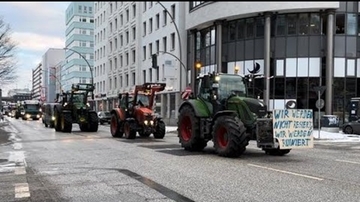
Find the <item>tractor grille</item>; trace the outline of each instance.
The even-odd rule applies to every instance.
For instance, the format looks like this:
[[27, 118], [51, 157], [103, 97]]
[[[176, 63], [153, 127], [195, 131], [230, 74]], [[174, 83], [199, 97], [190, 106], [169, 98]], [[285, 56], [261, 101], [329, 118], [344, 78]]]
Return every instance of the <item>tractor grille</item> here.
[[272, 119], [268, 118], [259, 118], [257, 121], [257, 131], [256, 129], [257, 139], [258, 143], [273, 143], [273, 124]]

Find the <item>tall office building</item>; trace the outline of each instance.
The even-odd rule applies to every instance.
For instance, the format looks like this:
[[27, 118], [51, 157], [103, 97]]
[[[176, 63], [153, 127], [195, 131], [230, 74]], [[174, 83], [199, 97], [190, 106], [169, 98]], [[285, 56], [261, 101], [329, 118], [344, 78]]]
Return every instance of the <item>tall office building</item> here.
[[47, 50], [47, 52], [43, 55], [42, 60], [42, 79], [41, 94], [42, 100], [40, 101], [47, 102], [52, 102], [55, 100], [56, 96], [56, 82], [58, 82], [55, 77], [56, 77], [56, 66], [57, 64], [65, 59], [65, 50], [63, 49], [51, 48]]
[[61, 82], [64, 90], [70, 90], [73, 83], [91, 83], [92, 79], [92, 74], [91, 70], [93, 66], [94, 52], [94, 19], [93, 2], [72, 2], [68, 7], [66, 11], [66, 45], [65, 60], [61, 72]]
[[[95, 2], [95, 79], [97, 98], [97, 108], [110, 109], [116, 105], [118, 93], [133, 91], [135, 84], [141, 84], [145, 82], [160, 82], [168, 84], [166, 90], [157, 96], [158, 103], [162, 103], [164, 105], [159, 107], [164, 118], [176, 118], [176, 109], [180, 99], [179, 92], [185, 88], [186, 84], [187, 71], [180, 63], [186, 63], [186, 55], [187, 43], [184, 19], [185, 19], [185, 4], [177, 2], [168, 2], [158, 3], [150, 1], [146, 2]], [[158, 68], [152, 68], [152, 55], [157, 53]], [[174, 21], [170, 16], [173, 16]]]
[[40, 62], [32, 71], [32, 99], [40, 100], [41, 91], [42, 73], [42, 65]]

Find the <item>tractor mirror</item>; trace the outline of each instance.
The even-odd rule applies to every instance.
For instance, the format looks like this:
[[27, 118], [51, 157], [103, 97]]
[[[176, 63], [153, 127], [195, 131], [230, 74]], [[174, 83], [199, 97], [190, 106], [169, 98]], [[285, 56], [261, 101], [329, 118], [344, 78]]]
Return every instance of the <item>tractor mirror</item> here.
[[59, 100], [59, 96], [60, 96], [58, 92], [56, 95], [56, 100]]
[[118, 94], [118, 99], [122, 99], [122, 94]]
[[205, 88], [210, 88], [211, 87], [210, 84], [210, 77], [207, 75], [203, 77], [203, 83], [205, 84], [203, 84]]
[[94, 95], [93, 92], [91, 98], [92, 96], [92, 100], [94, 100]]

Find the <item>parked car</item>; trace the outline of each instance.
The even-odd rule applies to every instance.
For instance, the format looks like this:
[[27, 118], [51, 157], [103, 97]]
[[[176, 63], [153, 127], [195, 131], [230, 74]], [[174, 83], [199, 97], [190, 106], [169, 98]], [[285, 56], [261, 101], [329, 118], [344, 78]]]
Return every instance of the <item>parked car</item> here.
[[342, 127], [342, 131], [346, 134], [355, 134], [360, 135], [360, 120], [356, 120], [358, 121], [347, 122], [349, 123], [344, 123], [344, 125]]
[[99, 111], [98, 114], [99, 122], [101, 125], [105, 123], [109, 123], [110, 124], [111, 119], [111, 115], [109, 111]]

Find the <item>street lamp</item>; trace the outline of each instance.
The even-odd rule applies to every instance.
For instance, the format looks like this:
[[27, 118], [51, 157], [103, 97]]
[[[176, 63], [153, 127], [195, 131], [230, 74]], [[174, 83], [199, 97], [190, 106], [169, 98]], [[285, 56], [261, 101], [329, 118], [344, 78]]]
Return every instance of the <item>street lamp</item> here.
[[[174, 18], [174, 17], [160, 1], [156, 1], [165, 11], [168, 14], [172, 21], [176, 30], [178, 36], [179, 46], [179, 57], [178, 59], [182, 65], [185, 69], [187, 72], [187, 69], [185, 65], [183, 65], [182, 60], [182, 53], [181, 38], [179, 30]], [[182, 90], [182, 68], [180, 68], [180, 93]], [[186, 84], [188, 83], [188, 79], [186, 75]]]
[[[68, 50], [72, 51], [76, 53], [81, 57], [84, 59], [88, 66], [91, 74], [91, 83], [93, 87], [94, 85], [94, 81], [93, 70], [90, 64], [86, 58], [79, 52], [73, 49], [69, 48], [65, 48], [67, 47], [63, 48], [64, 50]], [[94, 92], [91, 93], [92, 99], [93, 101], [94, 99]]]
[[86, 58], [79, 52], [73, 49], [69, 48], [65, 48], [67, 47], [63, 48], [64, 50], [68, 50], [72, 51], [76, 53], [81, 57], [83, 58], [81, 59], [84, 59], [88, 66], [91, 74], [91, 83], [93, 86], [94, 79], [93, 74], [93, 70], [90, 64]]

